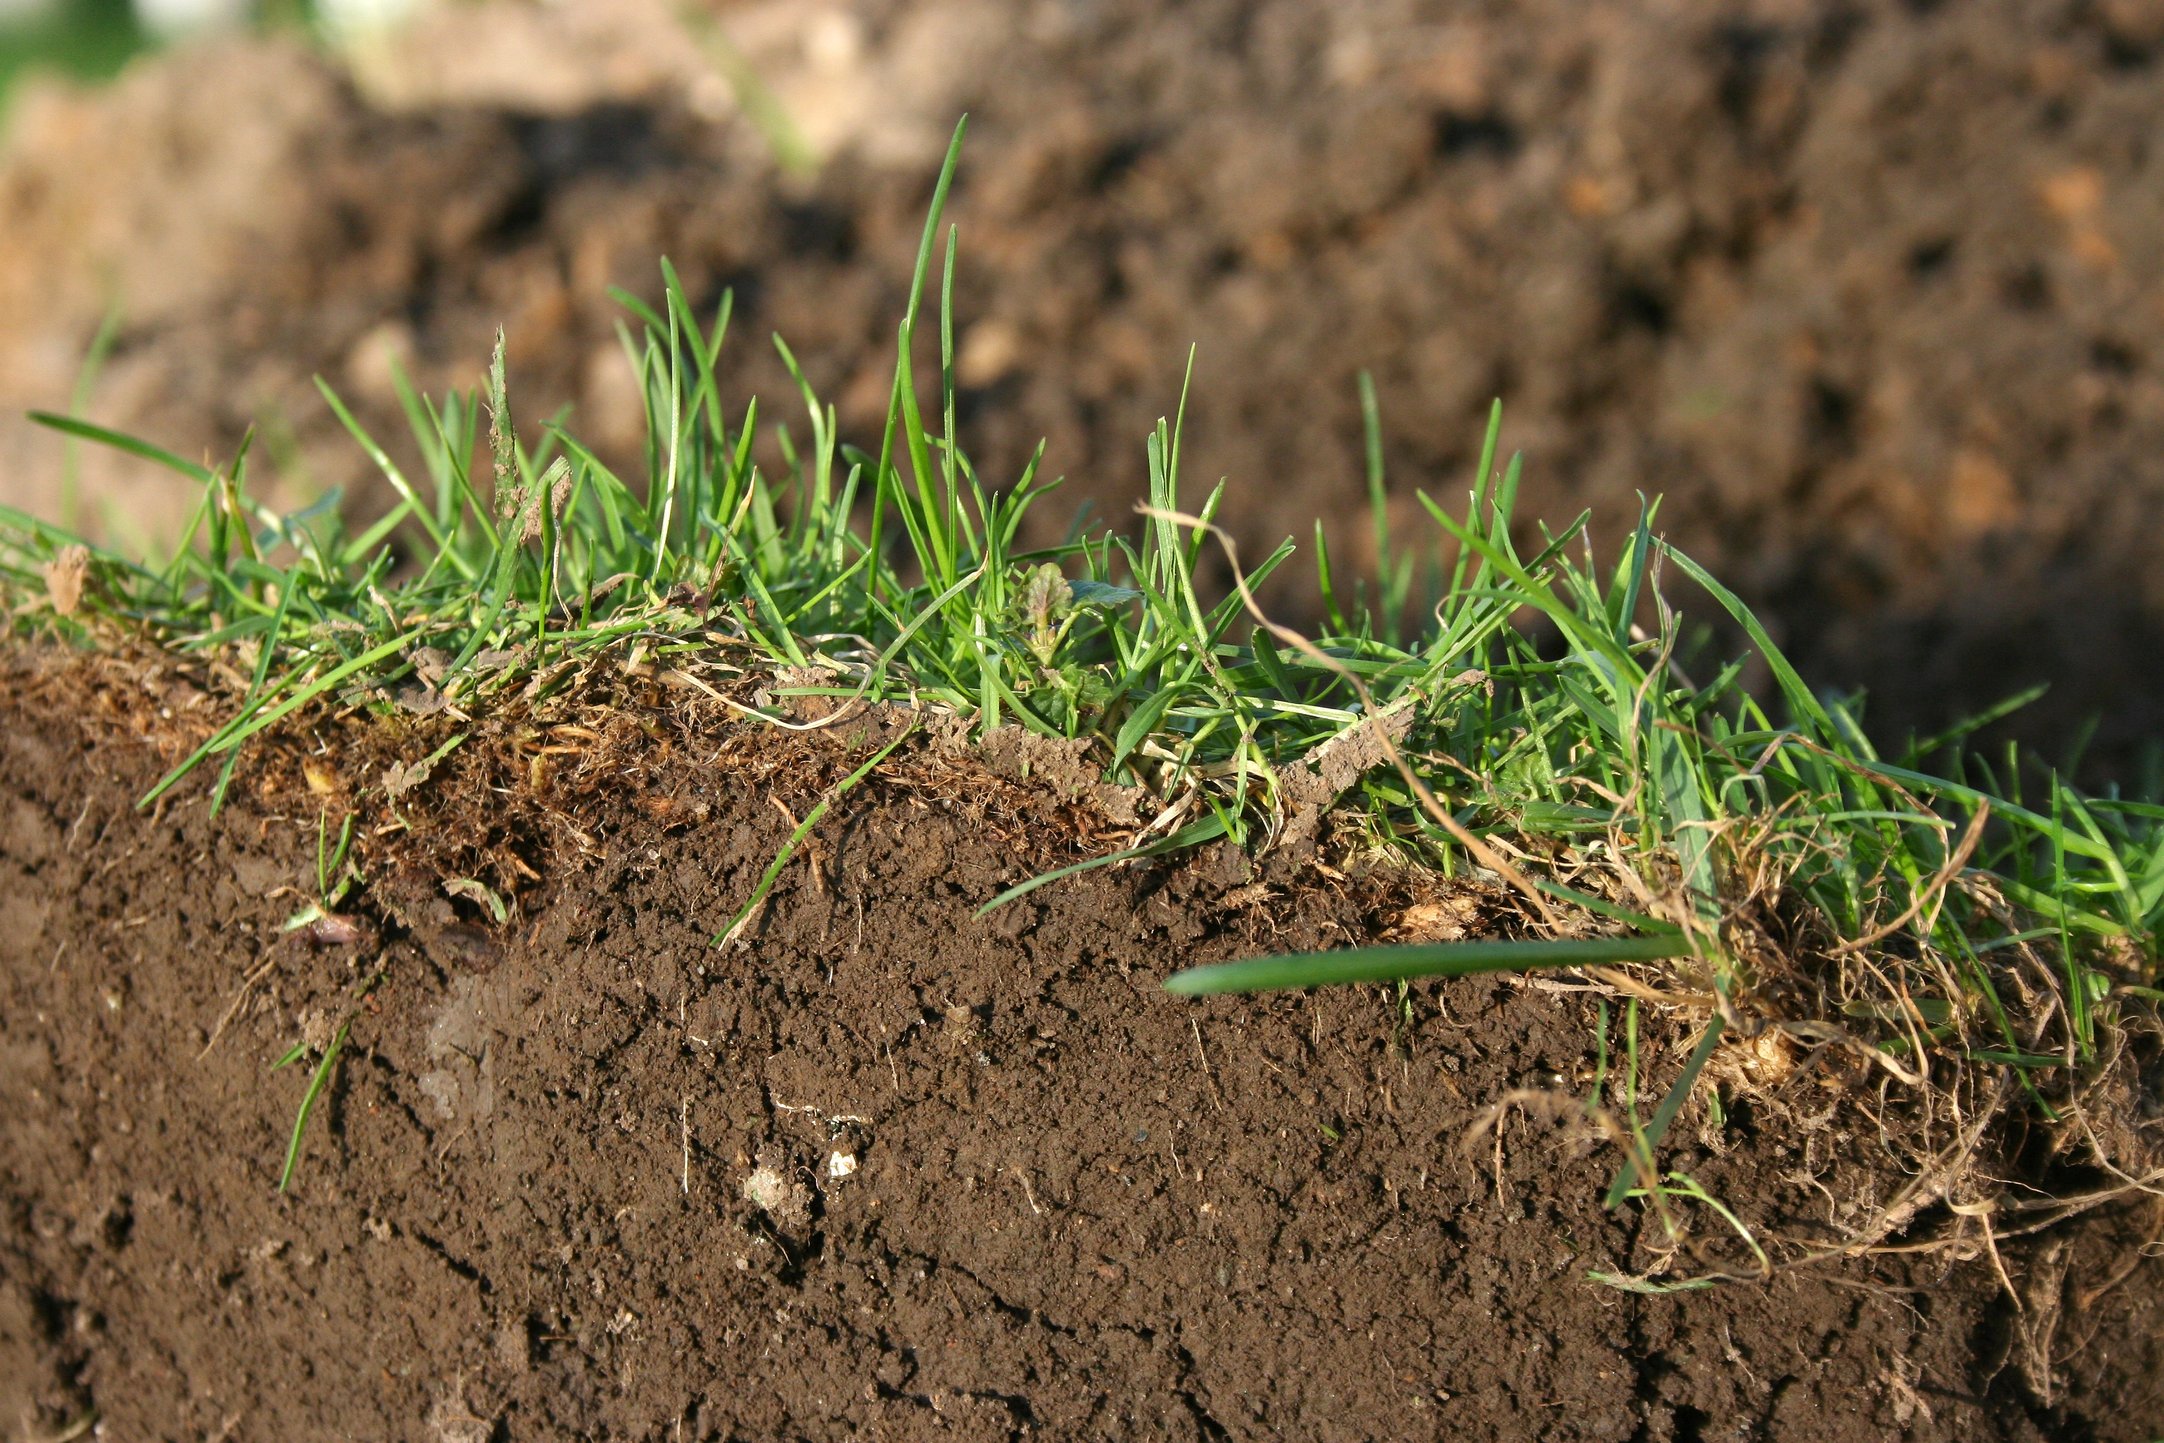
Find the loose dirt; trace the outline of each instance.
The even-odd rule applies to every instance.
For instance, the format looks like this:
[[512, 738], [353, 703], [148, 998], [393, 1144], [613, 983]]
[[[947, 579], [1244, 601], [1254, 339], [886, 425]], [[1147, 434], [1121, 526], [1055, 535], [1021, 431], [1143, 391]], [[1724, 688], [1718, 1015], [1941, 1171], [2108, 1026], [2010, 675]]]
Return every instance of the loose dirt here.
[[[64, 665], [17, 650], [0, 677], [0, 1417], [13, 1436], [46, 1438], [94, 1408], [113, 1438], [657, 1438], [2150, 1439], [2164, 1414], [2154, 1214], [2109, 1207], [1985, 1257], [1899, 1251], [1664, 1297], [1589, 1282], [1588, 1271], [1644, 1272], [1666, 1245], [1648, 1215], [1598, 1205], [1617, 1158], [1573, 1121], [1593, 1084], [1594, 998], [1492, 980], [1190, 1005], [1156, 986], [1183, 964], [1479, 921], [1494, 900], [1379, 871], [1252, 870], [1229, 853], [1072, 878], [979, 921], [973, 909], [1009, 882], [1091, 849], [1100, 814], [917, 739], [827, 815], [738, 949], [711, 943], [804, 810], [878, 738], [751, 731], [634, 683], [606, 713], [507, 710], [390, 804], [361, 790], [445, 741], [450, 722], [315, 719], [258, 747], [214, 821], [200, 779], [147, 813], [134, 802], [217, 712], [205, 680], [147, 660]], [[1717, 1178], [1724, 1196], [1815, 1198], [1768, 1225], [1798, 1238], [1838, 1231], [1844, 1199], [1897, 1183], [1868, 1131], [1815, 1083], [1826, 1121], [1777, 1150], [1686, 1115], [1667, 1161]], [[363, 887], [341, 906], [347, 926], [281, 929], [317, 892], [318, 819], [359, 808]], [[285, 1196], [276, 1180], [308, 1069], [270, 1064], [352, 1019]], [[1667, 1278], [1748, 1259], [1716, 1219], [1697, 1212]], [[1681, 1041], [1653, 1026], [1651, 1090], [1672, 1076]]]

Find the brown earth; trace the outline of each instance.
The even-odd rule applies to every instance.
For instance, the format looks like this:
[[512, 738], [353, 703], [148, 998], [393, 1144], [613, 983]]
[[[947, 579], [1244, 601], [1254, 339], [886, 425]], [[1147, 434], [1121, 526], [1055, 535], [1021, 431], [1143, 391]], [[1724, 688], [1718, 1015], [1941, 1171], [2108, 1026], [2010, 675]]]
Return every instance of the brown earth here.
[[[607, 710], [509, 704], [391, 803], [383, 768], [433, 751], [449, 723], [316, 718], [252, 750], [215, 821], [199, 779], [148, 813], [133, 803], [216, 711], [207, 680], [149, 660], [64, 665], [18, 648], [0, 666], [0, 1428], [41, 1440], [96, 1411], [109, 1438], [1237, 1438], [2150, 1440], [2164, 1418], [2155, 1214], [2104, 1206], [2039, 1236], [1822, 1262], [1704, 1291], [1650, 1297], [1588, 1281], [1592, 1269], [1680, 1278], [1748, 1260], [1711, 1214], [1692, 1213], [1678, 1253], [1647, 1214], [1598, 1206], [1615, 1157], [1568, 1122], [1592, 1085], [1593, 997], [1490, 980], [1419, 988], [1187, 1004], [1156, 986], [1182, 964], [1381, 935], [1437, 911], [1478, 927], [1489, 900], [1395, 874], [1287, 864], [1257, 879], [1232, 855], [1074, 878], [979, 921], [973, 907], [1016, 878], [1101, 845], [1097, 813], [990, 771], [979, 755], [914, 739], [822, 821], [740, 950], [711, 943], [802, 811], [877, 739], [757, 732], [630, 682]], [[1664, 1163], [1707, 1177], [1787, 1257], [1850, 1229], [1858, 1202], [1906, 1181], [1841, 1094], [1804, 1081], [1762, 1099], [1819, 1110], [1818, 1127], [1755, 1129], [1741, 1093], [1724, 1128], [1686, 1113]], [[318, 821], [352, 809], [367, 883], [332, 925], [281, 930], [315, 893]], [[283, 1197], [276, 1177], [307, 1072], [270, 1063], [351, 1015], [351, 1033]], [[1646, 1106], [1672, 1075], [1688, 1033], [1654, 1018]], [[1529, 1100], [1484, 1123], [1513, 1089], [1570, 1101], [1560, 1113]], [[1934, 1213], [1906, 1237], [1919, 1248], [1950, 1220]]]
[[[1612, 544], [1642, 491], [1666, 493], [1669, 531], [1763, 609], [1816, 684], [1870, 687], [1881, 732], [1934, 725], [2041, 680], [2055, 692], [2017, 728], [2060, 754], [2078, 720], [2100, 714], [2096, 770], [2126, 777], [2163, 724], [2164, 351], [2163, 11], [2140, 0], [1759, 0], [1741, 5], [1256, 0], [791, 4], [725, 5], [721, 21], [827, 161], [815, 180], [788, 179], [659, 5], [453, 8], [363, 70], [369, 100], [289, 42], [240, 42], [142, 65], [106, 94], [25, 102], [0, 175], [0, 407], [60, 404], [100, 315], [117, 299], [125, 324], [90, 413], [194, 453], [225, 454], [251, 418], [270, 422], [258, 461], [314, 484], [356, 481], [365, 469], [307, 383], [322, 372], [378, 427], [396, 429], [388, 358], [405, 358], [427, 385], [472, 384], [502, 323], [529, 420], [574, 400], [586, 432], [625, 456], [635, 407], [611, 334], [610, 283], [653, 294], [656, 254], [669, 252], [702, 298], [733, 284], [741, 304], [731, 385], [795, 411], [764, 338], [778, 327], [860, 437], [886, 396], [887, 356], [940, 139], [965, 107], [974, 133], [952, 213], [962, 232], [960, 364], [967, 436], [995, 479], [1049, 436], [1049, 467], [1116, 519], [1142, 488], [1145, 429], [1174, 404], [1188, 341], [1201, 345], [1187, 456], [1192, 479], [1233, 478], [1232, 521], [1259, 545], [1329, 517], [1337, 547], [1362, 555], [1355, 372], [1372, 368], [1383, 402], [1400, 535], [1426, 534], [1412, 488], [1459, 496], [1491, 395], [1529, 456], [1528, 513], [1559, 521], [1588, 504]], [[60, 448], [0, 415], [0, 494], [51, 509]], [[123, 526], [185, 502], [101, 462], [86, 487], [124, 486]]]

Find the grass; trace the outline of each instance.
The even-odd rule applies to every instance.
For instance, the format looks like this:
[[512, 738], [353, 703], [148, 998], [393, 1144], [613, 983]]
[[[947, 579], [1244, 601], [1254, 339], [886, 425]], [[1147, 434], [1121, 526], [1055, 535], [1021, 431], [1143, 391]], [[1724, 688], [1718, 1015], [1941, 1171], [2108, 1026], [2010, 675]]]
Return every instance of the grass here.
[[[351, 1017], [341, 1023], [325, 1047], [308, 1083], [291, 1129], [278, 1183], [278, 1192], [287, 1191], [298, 1163], [306, 1126], [316, 1104], [328, 1083], [351, 1027]], [[274, 1072], [302, 1060], [308, 1049], [307, 1042], [299, 1043], [273, 1066]]]
[[[876, 445], [852, 447], [776, 338], [798, 388], [796, 421], [726, 406], [719, 372], [731, 307], [700, 316], [667, 263], [658, 307], [621, 295], [639, 328], [621, 331], [648, 419], [642, 475], [621, 477], [556, 422], [527, 442], [513, 427], [500, 346], [481, 396], [402, 396], [424, 469], [410, 476], [325, 392], [399, 499], [387, 513], [351, 530], [334, 501], [281, 517], [247, 496], [248, 447], [216, 471], [68, 416], [41, 421], [165, 466], [201, 493], [188, 534], [161, 564], [95, 551], [56, 526], [0, 508], [0, 582], [17, 596], [12, 627], [92, 645], [118, 631], [237, 664], [248, 684], [231, 718], [143, 799], [148, 804], [201, 773], [217, 806], [247, 741], [306, 706], [334, 702], [390, 709], [402, 684], [469, 707], [516, 687], [544, 696], [600, 657], [666, 668], [724, 651], [779, 677], [773, 696], [908, 703], [1055, 738], [1087, 738], [1110, 778], [1147, 789], [1155, 812], [1114, 861], [1218, 841], [1269, 848], [1322, 796], [1350, 817], [1356, 841], [1444, 873], [1504, 881], [1522, 894], [1530, 941], [1270, 959], [1180, 974], [1168, 985], [1187, 993], [1611, 962], [1659, 963], [1708, 1020], [1649, 1132], [1654, 1143], [1725, 1030], [1787, 1028], [1806, 1045], [1855, 1047], [1903, 1078], [1945, 1063], [2012, 1070], [2045, 1112], [2106, 1055], [2117, 1016], [2155, 1002], [2155, 934], [2164, 909], [2164, 806], [2080, 791], [2015, 757], [1972, 754], [1961, 730], [1887, 755], [1873, 748], [1853, 706], [1816, 695], [1737, 597], [1658, 535], [1651, 501], [1617, 552], [1597, 557], [1583, 515], [1553, 530], [1516, 516], [1521, 460], [1499, 461], [1495, 412], [1469, 492], [1453, 506], [1420, 492], [1433, 537], [1407, 546], [1383, 522], [1382, 418], [1364, 386], [1377, 575], [1350, 579], [1317, 525], [1309, 553], [1324, 631], [1303, 637], [1263, 617], [1251, 588], [1299, 559], [1290, 540], [1242, 571], [1230, 596], [1197, 581], [1230, 493], [1222, 481], [1191, 505], [1181, 475], [1182, 404], [1146, 438], [1151, 497], [1139, 525], [1031, 547], [1024, 522], [1052, 490], [1036, 456], [1008, 485], [987, 484], [957, 439], [953, 309], [957, 235], [939, 222], [960, 149], [959, 128], [933, 198], [898, 339], [890, 402]], [[1681, 659], [1680, 589], [1738, 624], [1774, 680], [1770, 700], [1746, 692], [1742, 659], [1694, 677]], [[779, 703], [737, 710], [791, 726]], [[719, 936], [733, 935], [761, 900], [756, 893]]]
[[101, 80], [111, 76], [149, 43], [127, 0], [66, 0], [36, 16], [11, 22], [0, 21], [0, 123], [4, 120], [14, 89], [24, 75], [40, 69], [50, 69], [79, 80]]

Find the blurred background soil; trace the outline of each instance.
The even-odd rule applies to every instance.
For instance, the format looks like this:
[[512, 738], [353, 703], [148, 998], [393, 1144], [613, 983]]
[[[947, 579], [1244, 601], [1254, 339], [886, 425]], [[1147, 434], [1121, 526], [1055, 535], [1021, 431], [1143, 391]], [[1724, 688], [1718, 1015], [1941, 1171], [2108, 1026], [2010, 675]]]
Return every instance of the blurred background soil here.
[[964, 440], [988, 478], [1010, 480], [1041, 436], [1068, 497], [1117, 522], [1144, 486], [1144, 434], [1176, 404], [1190, 341], [1199, 347], [1184, 463], [1192, 491], [1227, 475], [1231, 524], [1255, 552], [1326, 517], [1335, 553], [1367, 558], [1356, 374], [1371, 369], [1381, 398], [1397, 537], [1432, 536], [1413, 489], [1462, 506], [1489, 398], [1504, 400], [1507, 445], [1527, 452], [1525, 515], [1559, 524], [1589, 506], [1603, 551], [1622, 542], [1640, 492], [1665, 494], [1662, 526], [1757, 605], [1814, 683], [1869, 690], [1875, 732], [1932, 728], [2040, 680], [2053, 690], [2012, 727], [2062, 757], [2093, 716], [2092, 774], [2132, 774], [2164, 704], [2164, 6], [2144, 0], [1764, 0], [1751, 4], [1311, 0], [831, 0], [670, 9], [659, 0], [439, 5], [331, 53], [294, 30], [198, 40], [134, 61], [106, 88], [27, 83], [12, 97], [0, 159], [0, 500], [136, 542], [172, 532], [192, 498], [138, 462], [64, 447], [21, 412], [66, 406], [101, 322], [117, 326], [82, 413], [194, 457], [225, 457], [251, 420], [288, 503], [337, 484], [369, 497], [368, 466], [312, 389], [320, 373], [383, 435], [399, 430], [394, 363], [429, 390], [475, 383], [498, 325], [507, 327], [514, 402], [528, 426], [561, 406], [606, 455], [636, 454], [636, 392], [615, 338], [612, 284], [652, 297], [665, 252], [703, 302], [736, 289], [730, 383], [785, 418], [797, 413], [766, 336], [779, 329], [858, 439], [875, 433], [924, 204], [955, 115], [973, 115], [954, 203]]

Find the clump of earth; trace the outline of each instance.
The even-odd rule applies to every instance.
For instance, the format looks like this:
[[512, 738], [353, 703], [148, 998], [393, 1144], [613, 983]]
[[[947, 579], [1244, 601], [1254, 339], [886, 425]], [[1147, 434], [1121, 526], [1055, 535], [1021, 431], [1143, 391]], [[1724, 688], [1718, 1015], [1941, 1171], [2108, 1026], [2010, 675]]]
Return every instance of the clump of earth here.
[[[982, 913], [1013, 882], [1096, 852], [1114, 821], [1051, 774], [888, 713], [822, 731], [782, 730], [612, 668], [536, 700], [507, 697], [468, 720], [302, 711], [250, 743], [215, 814], [201, 773], [145, 809], [137, 800], [221, 720], [233, 695], [202, 661], [136, 650], [87, 657], [0, 646], [0, 1417], [12, 1438], [808, 1439], [1399, 1439], [1819, 1443], [2149, 1443], [2164, 1403], [2156, 1199], [2017, 1124], [1976, 1131], [1953, 1089], [1926, 1098], [1838, 1045], [1724, 1044], [1661, 1143], [1667, 1202], [1602, 1204], [1624, 1156], [1615, 1115], [1649, 1116], [1682, 1075], [1703, 1015], [1687, 995], [1620, 976], [1482, 977], [1193, 1002], [1158, 985], [1188, 964], [1374, 940], [1449, 940], [1495, 924], [1503, 899], [1479, 885], [1292, 848], [1253, 858], [1227, 847], [1072, 876]], [[2082, 1128], [2154, 1132], [2154, 1036], [2128, 1026], [2124, 1091], [2088, 1088]], [[361, 879], [315, 927], [292, 919], [323, 887], [319, 826], [348, 817]], [[736, 942], [715, 937], [763, 874], [774, 890]], [[768, 872], [799, 814], [820, 819], [796, 858]]]
[[[428, 390], [474, 383], [501, 324], [524, 419], [572, 406], [574, 427], [608, 457], [636, 456], [637, 394], [615, 340], [611, 285], [655, 296], [664, 252], [702, 303], [735, 289], [730, 391], [792, 416], [794, 393], [766, 339], [779, 330], [856, 436], [876, 425], [924, 207], [952, 119], [967, 109], [972, 135], [949, 215], [959, 225], [958, 356], [964, 438], [989, 479], [1011, 479], [1041, 436], [1071, 499], [1120, 515], [1144, 489], [1144, 434], [1177, 403], [1189, 342], [1199, 347], [1183, 459], [1191, 486], [1231, 478], [1226, 519], [1251, 549], [1328, 518], [1335, 553], [1369, 561], [1356, 374], [1371, 370], [1381, 402], [1397, 536], [1422, 534], [1415, 487], [1459, 505], [1492, 396], [1527, 459], [1524, 513], [1560, 522], [1590, 506], [1597, 541], [1619, 543], [1643, 493], [1665, 494], [1659, 524], [1763, 611], [1808, 678], [1870, 693], [1869, 722], [1884, 736], [1937, 727], [2037, 681], [2053, 690], [2010, 725], [2057, 756], [2094, 715], [2093, 767], [2127, 778], [2164, 721], [2164, 573], [2153, 564], [2164, 529], [2164, 158], [2150, 142], [2164, 99], [2164, 18], [2138, 2], [1755, 4], [1739, 7], [1210, 0], [1169, 10], [1135, 0], [729, 5], [687, 21], [661, 7], [497, 4], [442, 10], [338, 65], [287, 39], [228, 40], [142, 62], [106, 91], [25, 96], [0, 158], [0, 496], [129, 539], [171, 533], [191, 499], [135, 462], [64, 451], [18, 412], [66, 405], [82, 357], [108, 313], [118, 329], [84, 413], [192, 456], [225, 457], [256, 421], [255, 479], [290, 503], [335, 484], [367, 494], [370, 469], [310, 384], [321, 374], [379, 434], [400, 429], [393, 363]], [[757, 124], [737, 101], [748, 72], [794, 125]]]

